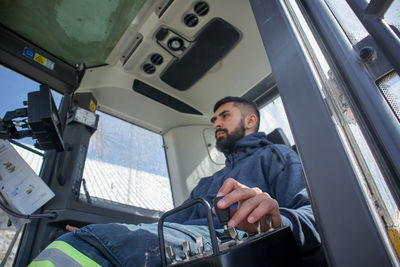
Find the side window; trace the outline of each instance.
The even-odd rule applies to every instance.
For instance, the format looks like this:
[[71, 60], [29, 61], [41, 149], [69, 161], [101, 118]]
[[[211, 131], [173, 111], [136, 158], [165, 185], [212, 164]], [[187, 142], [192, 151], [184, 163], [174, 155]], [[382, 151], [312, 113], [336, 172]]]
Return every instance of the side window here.
[[[1, 65], [0, 66], [0, 118], [3, 118], [8, 111], [12, 111], [16, 109], [24, 107], [23, 101], [27, 100], [27, 93], [33, 91], [39, 90], [39, 84], [32, 80], [9, 69]], [[4, 259], [8, 249], [11, 249], [7, 260], [4, 262], [5, 266], [11, 266], [20, 240], [20, 232], [10, 223], [8, 215], [0, 209], [0, 259]], [[34, 171], [35, 173], [39, 175], [43, 161], [43, 154], [44, 152], [34, 147], [35, 140], [29, 137], [17, 140], [24, 147], [35, 150], [39, 153], [35, 153], [25, 148], [12, 144], [15, 149]], [[62, 97], [59, 93], [52, 91], [53, 97], [57, 106], [60, 104]], [[22, 119], [17, 118], [13, 121], [16, 122]], [[14, 243], [13, 239], [16, 234], [17, 238]], [[17, 127], [19, 131], [24, 129]], [[3, 200], [0, 196], [0, 200], [3, 201]]]
[[355, 14], [345, 0], [326, 0], [329, 7], [345, 32], [348, 38], [352, 44], [356, 44], [363, 39], [368, 36], [368, 33]]
[[[173, 208], [171, 189], [164, 149], [162, 136], [117, 118], [98, 111], [100, 117], [98, 128], [91, 138], [84, 170], [83, 176], [89, 196], [97, 198], [148, 209], [166, 211]], [[81, 193], [84, 194], [84, 187], [81, 187]]]
[[[343, 29], [353, 46], [369, 35], [361, 22], [345, 0], [325, 0]], [[375, 82], [376, 83], [385, 99], [396, 117], [400, 122], [400, 117], [399, 113], [400, 107], [400, 89], [399, 75], [394, 71], [386, 74]], [[393, 1], [383, 17], [384, 20], [397, 36], [400, 39], [400, 16], [398, 15], [400, 11], [400, 1]]]
[[[319, 74], [318, 79], [322, 80], [321, 89], [331, 112], [332, 118], [335, 123], [351, 163], [372, 215], [379, 219], [374, 222], [379, 227], [386, 230], [386, 236], [382, 235], [388, 245], [391, 241], [398, 254], [399, 219], [398, 192], [395, 182], [397, 178], [388, 171], [388, 165], [395, 168], [399, 165], [392, 164], [398, 157], [386, 160], [382, 157], [382, 152], [389, 154], [398, 146], [392, 144], [390, 137], [385, 137], [381, 133], [385, 132], [389, 133], [398, 126], [397, 122], [388, 111], [385, 101], [398, 119], [399, 95], [399, 80], [397, 74], [384, 65], [384, 61], [364, 61], [364, 55], [357, 49], [368, 42], [370, 37], [376, 40], [384, 34], [398, 31], [398, 15], [394, 13], [399, 7], [397, 0], [390, 8], [383, 17], [391, 26], [391, 31], [381, 23], [375, 32], [366, 21], [375, 17], [365, 16], [364, 10], [355, 9], [359, 16], [351, 9], [348, 3], [356, 1], [334, 0], [325, 0], [331, 13], [325, 14], [322, 8], [311, 12], [312, 19], [316, 21], [318, 31], [326, 37], [335, 35], [335, 40], [324, 39], [329, 49], [318, 44], [317, 40], [322, 42], [315, 30], [308, 26], [300, 12], [296, 13], [298, 17], [298, 27], [304, 34], [302, 39], [315, 67]], [[393, 51], [382, 43], [391, 44], [394, 39], [388, 39], [376, 44], [376, 48], [379, 53], [390, 55]], [[389, 5], [392, 1], [370, 1], [377, 9], [384, 11], [384, 3]], [[341, 27], [347, 38], [343, 38], [332, 29], [336, 23]], [[378, 149], [377, 145], [379, 138], [385, 146], [385, 149]], [[336, 57], [334, 63], [328, 52]], [[387, 128], [378, 127], [382, 121]], [[363, 24], [358, 17], [365, 17]], [[330, 20], [330, 15], [334, 16], [335, 20]], [[339, 75], [338, 67], [344, 75]], [[379, 114], [377, 118], [370, 115]], [[356, 101], [352, 100], [354, 94]], [[374, 127], [366, 126], [368, 123]], [[363, 1], [357, 1], [359, 5]], [[326, 25], [326, 21], [332, 24]], [[369, 28], [369, 34], [365, 28]], [[360, 116], [362, 112], [364, 117]]]
[[217, 150], [216, 145], [215, 132], [214, 128], [207, 128], [203, 130], [203, 135], [207, 148], [209, 156], [213, 163], [223, 166], [225, 163], [225, 157], [223, 153]]
[[261, 118], [260, 123], [260, 130], [267, 134], [271, 132], [277, 128], [281, 128], [285, 134], [289, 141], [292, 146], [294, 145], [294, 140], [290, 128], [286, 114], [282, 102], [281, 98], [279, 95], [260, 109], [260, 114]]
[[393, 30], [397, 35], [400, 39], [400, 15], [399, 17], [400, 11], [400, 1], [393, 1], [391, 4], [391, 5], [387, 11], [384, 15], [384, 19], [387, 23]]

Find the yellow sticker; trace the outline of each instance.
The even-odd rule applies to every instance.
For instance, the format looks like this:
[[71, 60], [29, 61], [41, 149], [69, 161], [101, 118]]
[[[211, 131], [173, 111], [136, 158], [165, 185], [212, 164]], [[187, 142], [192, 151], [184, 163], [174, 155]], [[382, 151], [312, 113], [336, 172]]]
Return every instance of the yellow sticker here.
[[389, 235], [393, 245], [397, 253], [398, 258], [400, 259], [400, 227], [392, 227], [388, 229]]
[[93, 103], [93, 99], [92, 101], [91, 99], [89, 107], [92, 112], [95, 112], [96, 110], [96, 106], [94, 102]]
[[45, 60], [46, 60], [44, 57], [37, 53], [35, 53], [34, 60], [39, 63], [43, 65], [45, 64]]

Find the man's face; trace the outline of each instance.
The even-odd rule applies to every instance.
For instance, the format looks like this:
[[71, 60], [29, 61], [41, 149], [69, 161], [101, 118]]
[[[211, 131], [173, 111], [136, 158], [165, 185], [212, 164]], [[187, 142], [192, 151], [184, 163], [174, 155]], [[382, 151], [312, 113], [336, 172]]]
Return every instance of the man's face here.
[[214, 114], [212, 121], [214, 125], [216, 141], [216, 146], [219, 151], [226, 153], [231, 153], [235, 143], [245, 135], [245, 127], [243, 117], [239, 108], [235, 107], [233, 102], [229, 102], [222, 105], [218, 108]]

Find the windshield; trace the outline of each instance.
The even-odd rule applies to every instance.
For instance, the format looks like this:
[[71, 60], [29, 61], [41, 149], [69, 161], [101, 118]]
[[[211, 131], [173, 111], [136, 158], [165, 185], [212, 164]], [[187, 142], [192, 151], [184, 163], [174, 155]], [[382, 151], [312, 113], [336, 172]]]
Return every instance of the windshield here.
[[67, 0], [51, 1], [45, 0], [31, 1], [27, 0], [11, 1], [0, 0], [0, 23], [36, 45], [49, 52], [59, 58], [72, 65], [79, 63], [85, 63], [88, 67], [105, 64], [106, 59], [131, 22], [136, 16], [146, 0], [116, 0], [112, 1], [104, 0]]

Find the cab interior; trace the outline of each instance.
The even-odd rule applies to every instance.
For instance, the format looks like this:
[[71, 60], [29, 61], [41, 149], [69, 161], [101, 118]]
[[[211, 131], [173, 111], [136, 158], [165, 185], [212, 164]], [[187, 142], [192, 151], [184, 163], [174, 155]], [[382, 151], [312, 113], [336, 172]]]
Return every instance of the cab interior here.
[[[175, 205], [181, 203], [189, 193], [185, 181], [207, 155], [201, 131], [212, 127], [210, 120], [215, 102], [225, 96], [245, 96], [263, 105], [278, 94], [268, 60], [257, 26], [250, 3], [237, 0], [211, 3], [203, 1], [123, 1], [98, 3], [90, 2], [80, 3], [64, 1], [59, 3], [43, 3], [32, 7], [29, 2], [1, 4], [1, 18], [4, 34], [11, 33], [31, 43], [37, 49], [55, 56], [70, 68], [69, 72], [63, 73], [62, 66], [55, 65], [53, 70], [41, 66], [46, 75], [56, 72], [63, 81], [50, 84], [53, 89], [63, 94], [91, 93], [96, 100], [98, 110], [162, 135], [164, 139]], [[82, 78], [78, 85], [73, 72], [75, 68], [80, 70]], [[44, 10], [47, 15], [39, 15]]]
[[[256, 19], [258, 1], [228, 0], [210, 1], [188, 0], [137, 0], [99, 1], [95, 0], [79, 1], [28, 1], [0, 1], [0, 64], [49, 87], [64, 96], [58, 112], [63, 123], [63, 140], [69, 146], [63, 151], [47, 150], [41, 176], [57, 195], [42, 209], [56, 211], [58, 216], [54, 219], [33, 222], [25, 229], [15, 264], [20, 267], [33, 259], [45, 246], [65, 231], [65, 224], [72, 224], [79, 227], [90, 223], [125, 222], [129, 223], [156, 222], [163, 211], [120, 204], [109, 201], [88, 202], [84, 192], [79, 194], [70, 190], [74, 185], [74, 170], [81, 168], [85, 161], [84, 155], [94, 130], [88, 127], [67, 123], [68, 110], [75, 105], [91, 110], [89, 101], [95, 102], [95, 111], [102, 116], [109, 115], [157, 134], [161, 136], [166, 159], [173, 203], [175, 207], [184, 201], [199, 178], [210, 175], [223, 166], [223, 158], [215, 152], [214, 135], [210, 120], [215, 102], [226, 96], [242, 96], [256, 102], [259, 107], [263, 107], [276, 100], [281, 93], [279, 86], [288, 87], [287, 83], [277, 84], [277, 79], [283, 76], [273, 74], [269, 58], [276, 60], [276, 53], [267, 54], [260, 28], [261, 19]], [[309, 146], [314, 141], [323, 146], [329, 142], [320, 141], [329, 135], [306, 132], [319, 125], [311, 125], [311, 114], [309, 120], [303, 118], [303, 126], [294, 129], [297, 148], [303, 162], [310, 165], [319, 154]], [[305, 99], [308, 93], [292, 79], [288, 79], [292, 89], [283, 91], [287, 100], [282, 105], [287, 109], [293, 108], [289, 117], [291, 127], [299, 124], [292, 104], [297, 102], [301, 107], [313, 107], [313, 98]], [[315, 189], [311, 198], [319, 227], [334, 215], [324, 217], [323, 198]], [[283, 53], [291, 54], [292, 50], [285, 50], [287, 43], [274, 43], [275, 48], [281, 46]], [[323, 241], [331, 239], [334, 231], [325, 228]], [[275, 65], [284, 69], [292, 63], [278, 61]], [[292, 146], [296, 143], [283, 136], [280, 141]], [[270, 14], [261, 20], [266, 24], [274, 16]], [[306, 170], [307, 180], [317, 175]], [[317, 200], [321, 200], [321, 206], [316, 206]], [[284, 135], [291, 135], [289, 128]], [[275, 36], [263, 37], [273, 40]]]

